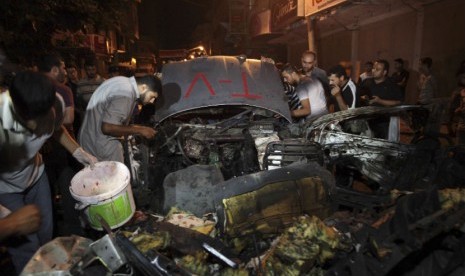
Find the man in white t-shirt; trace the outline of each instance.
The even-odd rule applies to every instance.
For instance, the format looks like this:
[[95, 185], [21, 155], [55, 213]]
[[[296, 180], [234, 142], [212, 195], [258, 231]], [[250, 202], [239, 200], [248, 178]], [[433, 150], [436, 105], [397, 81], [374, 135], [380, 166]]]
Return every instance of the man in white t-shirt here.
[[282, 76], [284, 81], [296, 86], [296, 92], [300, 100], [302, 107], [301, 109], [291, 110], [291, 116], [295, 118], [301, 118], [303, 117], [307, 120], [312, 120], [317, 118], [328, 113], [328, 112], [324, 90], [322, 84], [316, 79], [309, 79], [301, 76], [295, 67], [290, 65], [286, 65], [282, 71]]

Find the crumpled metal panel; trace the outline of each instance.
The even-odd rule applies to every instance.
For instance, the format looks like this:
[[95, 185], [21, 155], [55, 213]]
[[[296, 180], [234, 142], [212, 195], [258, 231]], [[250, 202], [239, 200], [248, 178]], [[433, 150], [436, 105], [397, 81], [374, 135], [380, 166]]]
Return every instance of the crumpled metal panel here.
[[349, 163], [357, 167], [362, 174], [377, 182], [383, 186], [391, 185], [403, 171], [403, 167], [409, 158], [415, 151], [415, 146], [397, 143], [340, 132], [326, 132], [321, 137], [320, 142], [328, 152], [329, 161], [332, 163], [343, 159], [345, 163]]
[[71, 275], [70, 270], [73, 265], [79, 262], [87, 249], [91, 245], [92, 240], [86, 238], [72, 235], [68, 237], [58, 237], [42, 246], [34, 255], [28, 263], [20, 275], [53, 275], [58, 276], [67, 275]]
[[167, 213], [171, 207], [176, 206], [182, 210], [188, 211], [199, 217], [200, 217], [209, 212], [213, 212], [215, 208], [215, 201], [213, 201], [216, 185], [223, 181], [223, 176], [220, 170], [217, 166], [209, 165], [193, 165], [184, 169], [168, 174], [163, 182], [164, 192], [164, 203], [163, 208], [165, 213]]
[[207, 107], [235, 105], [233, 106], [249, 106], [263, 108], [279, 114], [291, 122], [290, 112], [278, 70], [273, 64], [243, 57], [219, 56], [198, 58], [188, 61], [170, 63], [165, 65], [162, 72], [163, 96], [158, 99], [155, 117], [155, 121], [160, 122], [169, 117], [185, 111]]
[[335, 187], [334, 179], [331, 173], [314, 162], [308, 163], [297, 163], [282, 168], [269, 171], [264, 171], [235, 178], [221, 183], [215, 187], [215, 202], [219, 202], [217, 213], [224, 231], [230, 236], [241, 235], [256, 231], [267, 233], [277, 231], [290, 222], [293, 217], [303, 214], [311, 214], [323, 217], [328, 216], [330, 209], [330, 196], [334, 193]]
[[225, 232], [230, 236], [242, 236], [253, 232], [270, 233], [275, 233], [292, 223], [294, 218], [303, 214], [311, 214], [323, 218], [327, 217], [330, 212], [330, 205], [327, 193], [322, 180], [318, 177], [308, 177], [301, 179], [277, 182], [269, 184], [261, 188], [254, 191], [229, 198], [223, 199], [224, 212], [226, 217]]
[[[330, 164], [341, 164], [355, 168], [368, 178], [380, 184], [382, 188], [387, 190], [394, 187], [401, 188], [408, 188], [427, 174], [428, 167], [431, 162], [433, 147], [414, 144], [407, 144], [366, 136], [363, 127], [367, 128], [369, 120], [382, 117], [397, 116], [402, 118], [413, 131], [419, 131], [426, 125], [428, 117], [428, 110], [419, 106], [398, 106], [396, 107], [365, 107], [338, 112], [320, 117], [311, 123], [306, 130], [308, 139], [321, 144]], [[359, 134], [354, 134], [344, 128], [348, 126], [358, 128]], [[346, 122], [353, 122], [347, 125]]]

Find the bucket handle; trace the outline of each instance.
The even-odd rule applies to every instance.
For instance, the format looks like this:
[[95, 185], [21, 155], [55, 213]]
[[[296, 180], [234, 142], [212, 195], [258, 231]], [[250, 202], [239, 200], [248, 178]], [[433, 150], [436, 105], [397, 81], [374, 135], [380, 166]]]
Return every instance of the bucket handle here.
[[79, 211], [82, 211], [91, 205], [88, 203], [77, 202], [76, 204], [75, 202], [75, 209]]

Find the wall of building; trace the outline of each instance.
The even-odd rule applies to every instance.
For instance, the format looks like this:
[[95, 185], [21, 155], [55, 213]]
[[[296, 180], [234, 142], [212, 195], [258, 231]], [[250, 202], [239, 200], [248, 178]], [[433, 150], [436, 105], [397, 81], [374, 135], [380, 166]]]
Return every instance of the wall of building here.
[[328, 36], [321, 39], [317, 41], [318, 62], [318, 66], [327, 70], [341, 62], [350, 62], [351, 56], [351, 41], [352, 33], [349, 31], [345, 31]]
[[300, 62], [302, 52], [306, 51], [308, 48], [308, 43], [306, 42], [301, 42], [297, 43], [291, 43], [287, 44], [288, 53], [287, 56], [287, 61], [298, 68], [302, 67], [301, 66], [301, 60]]

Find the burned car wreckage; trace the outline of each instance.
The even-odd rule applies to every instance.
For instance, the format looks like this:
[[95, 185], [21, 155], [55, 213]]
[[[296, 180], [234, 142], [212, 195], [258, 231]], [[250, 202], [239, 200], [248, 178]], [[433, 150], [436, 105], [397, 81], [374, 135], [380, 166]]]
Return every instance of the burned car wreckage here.
[[[279, 74], [273, 64], [239, 57], [209, 57], [165, 65], [163, 72], [163, 96], [157, 103], [156, 113], [153, 119], [158, 131], [157, 139], [149, 142], [132, 140], [131, 161], [136, 185], [156, 191], [162, 187], [167, 175], [193, 165], [212, 165], [220, 170], [221, 176], [214, 181], [222, 181], [248, 174], [286, 166], [297, 161], [313, 161], [335, 172], [337, 186], [349, 187], [355, 179], [366, 181], [379, 193], [387, 192], [393, 189], [411, 189], [414, 185], [419, 186], [433, 177], [427, 174], [434, 171], [434, 157], [439, 146], [437, 140], [426, 135], [424, 131], [428, 118], [428, 111], [420, 106], [378, 107], [365, 107], [329, 114], [303, 125], [289, 124], [291, 120], [286, 96], [283, 92]], [[409, 136], [399, 142], [400, 126], [391, 130], [390, 139], [380, 138], [371, 125], [397, 117]], [[189, 176], [196, 175], [190, 171]]]
[[[132, 140], [131, 154], [136, 187], [142, 191], [138, 202], [159, 213], [167, 213], [173, 205], [200, 217], [207, 213], [216, 213], [220, 232], [231, 240], [240, 237], [281, 233], [301, 215], [314, 215], [332, 222], [341, 209], [360, 210], [351, 213], [352, 223], [364, 221], [366, 227], [355, 227], [365, 241], [357, 243], [365, 249], [342, 253], [359, 260], [351, 263], [333, 260], [331, 266], [324, 265], [326, 273], [361, 275], [383, 275], [397, 270], [405, 264], [405, 260], [431, 246], [429, 240], [458, 223], [463, 223], [462, 219], [447, 222], [444, 227], [433, 225], [429, 236], [412, 237], [414, 232], [426, 224], [417, 225], [418, 220], [427, 221], [430, 215], [440, 220], [448, 218], [441, 210], [435, 184], [446, 155], [435, 132], [431, 130], [428, 109], [418, 106], [366, 107], [329, 114], [302, 125], [291, 124], [287, 98], [283, 92], [279, 73], [272, 64], [240, 57], [207, 57], [179, 63], [167, 64], [163, 71], [164, 96], [158, 103], [153, 121], [158, 131], [157, 140], [149, 142]], [[371, 251], [375, 239], [380, 244], [387, 240], [394, 245], [384, 248], [392, 253], [384, 259]], [[386, 214], [384, 229], [375, 235], [371, 226]], [[423, 201], [433, 202], [411, 214], [408, 208]], [[376, 131], [381, 121], [389, 130], [386, 137]], [[408, 245], [395, 243], [404, 239], [413, 243]], [[354, 189], [361, 183], [367, 190]], [[462, 241], [463, 237], [457, 235], [453, 237]], [[397, 204], [395, 199], [400, 198], [401, 203]], [[367, 216], [360, 219], [361, 212]]]
[[[112, 235], [91, 245], [94, 257], [102, 246], [116, 248], [111, 263], [105, 267], [111, 272], [123, 273], [126, 262], [142, 275], [389, 275], [398, 273], [408, 275], [446, 275], [464, 272], [465, 224], [465, 189], [446, 189], [447, 185], [435, 186], [438, 176], [458, 167], [459, 161], [453, 160], [442, 166], [452, 150], [443, 150], [440, 142], [428, 128], [428, 110], [420, 106], [366, 107], [329, 114], [304, 124], [291, 124], [289, 108], [278, 71], [273, 64], [241, 57], [214, 56], [166, 64], [162, 71], [163, 96], [158, 100], [155, 115], [148, 124], [154, 125], [158, 132], [154, 142], [132, 137], [127, 141], [128, 165], [132, 174], [132, 186], [137, 205], [149, 214], [138, 218]], [[75, 275], [85, 275], [83, 261], [71, 268]], [[387, 123], [387, 137], [375, 131], [379, 122]], [[463, 158], [465, 151], [455, 148], [458, 158]], [[162, 222], [157, 213], [166, 216]], [[189, 229], [178, 227], [187, 224]]]

